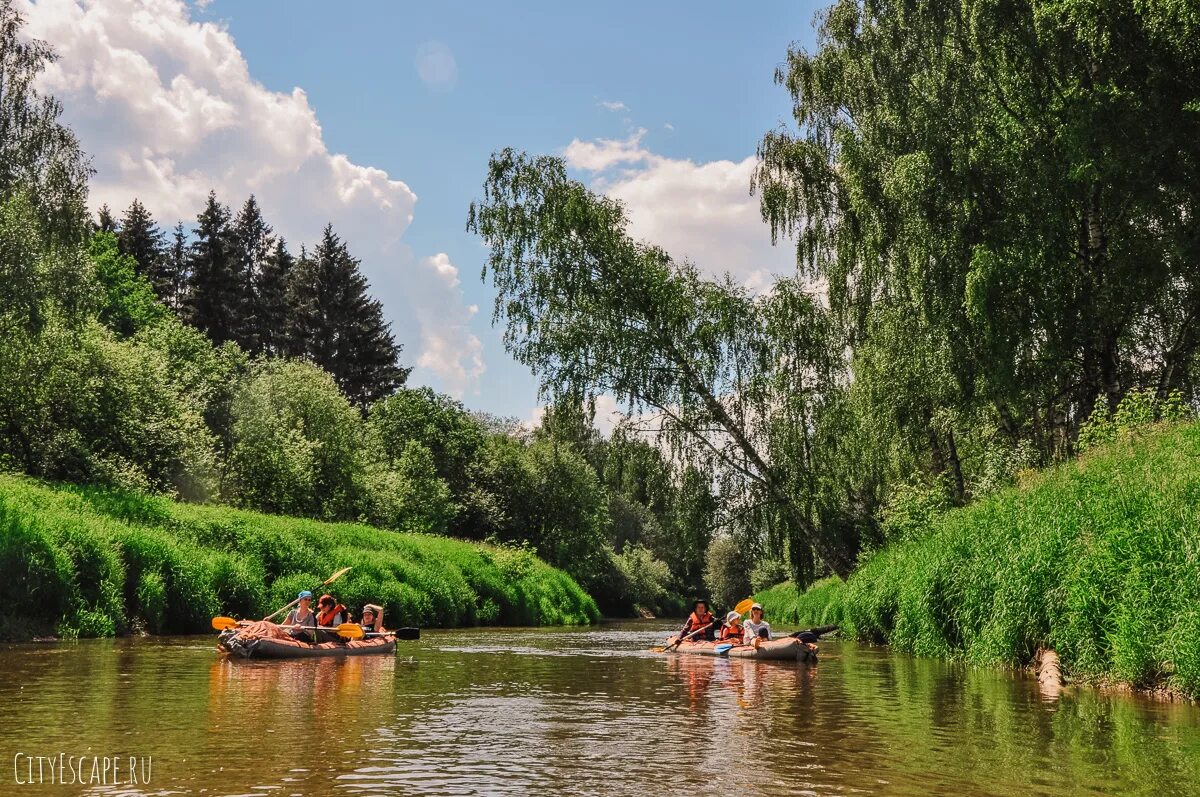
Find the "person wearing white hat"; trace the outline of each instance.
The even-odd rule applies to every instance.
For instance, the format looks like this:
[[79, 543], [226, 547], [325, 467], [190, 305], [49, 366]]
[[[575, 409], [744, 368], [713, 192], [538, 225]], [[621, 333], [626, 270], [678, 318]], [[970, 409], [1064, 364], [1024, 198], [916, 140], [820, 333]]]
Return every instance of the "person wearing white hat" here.
[[735, 611], [730, 611], [726, 616], [725, 621], [718, 636], [718, 641], [740, 644], [743, 640], [744, 632], [741, 615]]
[[756, 640], [761, 639], [770, 640], [770, 625], [764, 618], [763, 607], [758, 603], [754, 603], [750, 610], [750, 618], [743, 623], [744, 631], [744, 644], [757, 644]]

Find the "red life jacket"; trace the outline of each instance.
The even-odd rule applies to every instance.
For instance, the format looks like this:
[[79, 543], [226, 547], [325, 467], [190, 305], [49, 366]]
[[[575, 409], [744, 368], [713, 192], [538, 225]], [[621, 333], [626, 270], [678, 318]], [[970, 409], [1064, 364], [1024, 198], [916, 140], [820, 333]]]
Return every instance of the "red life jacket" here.
[[339, 612], [343, 614], [344, 619], [346, 608], [340, 603], [334, 605], [330, 610], [320, 612], [317, 616], [318, 625], [324, 627], [329, 627]]
[[744, 630], [740, 622], [733, 625], [722, 627], [719, 637], [722, 641], [728, 640], [733, 641], [739, 644], [742, 640], [744, 635]]

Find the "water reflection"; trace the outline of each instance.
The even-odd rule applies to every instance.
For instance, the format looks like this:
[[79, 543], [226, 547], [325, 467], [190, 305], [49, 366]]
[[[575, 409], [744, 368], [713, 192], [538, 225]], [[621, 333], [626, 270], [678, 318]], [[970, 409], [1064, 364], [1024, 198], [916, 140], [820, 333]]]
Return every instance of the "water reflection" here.
[[[1200, 713], [1195, 706], [1164, 704], [1076, 689], [1046, 701], [1032, 679], [905, 657], [848, 644], [826, 644], [818, 666], [649, 653], [648, 648], [662, 639], [662, 627], [642, 623], [588, 630], [487, 630], [430, 632], [396, 657], [246, 662], [217, 658], [208, 639], [111, 640], [0, 649], [8, 677], [0, 682], [1, 754], [59, 752], [154, 756], [154, 781], [149, 788], [90, 788], [89, 794], [196, 794], [409, 795], [533, 793], [588, 794], [700, 793], [922, 795], [1200, 794]], [[10, 793], [11, 774], [2, 776], [0, 793]]]

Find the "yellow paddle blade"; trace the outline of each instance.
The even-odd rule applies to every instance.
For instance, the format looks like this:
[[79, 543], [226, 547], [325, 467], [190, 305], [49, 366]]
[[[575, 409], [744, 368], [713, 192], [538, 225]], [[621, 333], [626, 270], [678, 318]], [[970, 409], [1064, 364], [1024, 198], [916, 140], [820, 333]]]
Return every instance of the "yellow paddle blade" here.
[[213, 618], [212, 619], [212, 626], [215, 630], [222, 631], [231, 629], [237, 627], [238, 621], [230, 617], [218, 616]]
[[743, 600], [734, 607], [734, 611], [740, 614], [744, 614], [749, 611], [751, 607], [754, 603], [754, 599], [752, 597]]
[[347, 567], [340, 570], [333, 574], [330, 578], [323, 582], [322, 587], [332, 583], [341, 577], [351, 569], [351, 567]]
[[336, 632], [339, 636], [345, 639], [362, 639], [364, 635], [363, 629], [358, 624], [352, 623], [344, 623], [337, 627]]

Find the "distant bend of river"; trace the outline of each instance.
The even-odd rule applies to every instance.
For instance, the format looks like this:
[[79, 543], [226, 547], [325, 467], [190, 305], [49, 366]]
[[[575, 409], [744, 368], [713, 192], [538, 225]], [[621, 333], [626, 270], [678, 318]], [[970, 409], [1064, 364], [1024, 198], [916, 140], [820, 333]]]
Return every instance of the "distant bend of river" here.
[[[1200, 794], [1200, 707], [1078, 689], [1051, 700], [1026, 676], [914, 658], [847, 642], [825, 641], [817, 666], [651, 653], [671, 626], [661, 622], [635, 622], [580, 629], [484, 629], [424, 631], [420, 642], [400, 643], [396, 657], [237, 662], [218, 656], [212, 640], [199, 637], [108, 640], [0, 647], [0, 727], [7, 772], [0, 772], [0, 794], [243, 795], [426, 795], [499, 794], [640, 795], [1193, 795]], [[39, 781], [26, 783], [37, 756], [76, 762], [58, 772], [68, 785], [53, 784], [44, 759]], [[111, 758], [118, 782], [91, 780]]]

